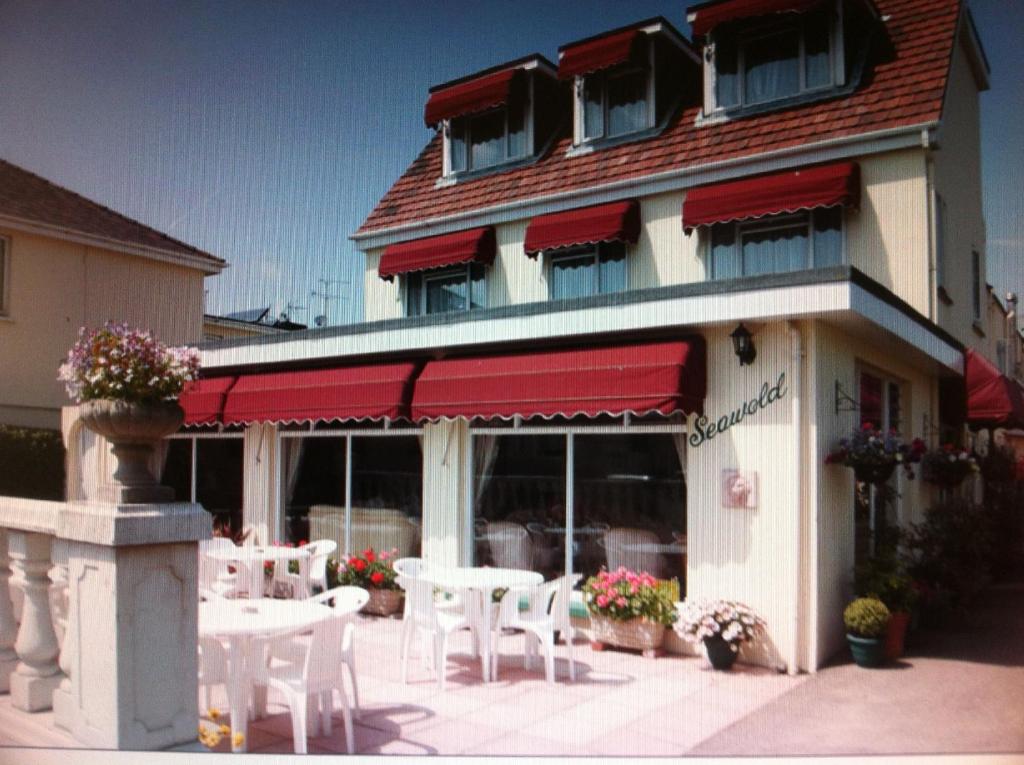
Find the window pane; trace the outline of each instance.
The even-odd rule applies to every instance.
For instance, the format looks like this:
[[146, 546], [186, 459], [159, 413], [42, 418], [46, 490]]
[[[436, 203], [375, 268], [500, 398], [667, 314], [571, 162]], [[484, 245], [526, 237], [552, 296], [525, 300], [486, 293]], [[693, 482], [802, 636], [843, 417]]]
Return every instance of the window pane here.
[[823, 267], [840, 265], [842, 261], [842, 234], [841, 223], [843, 211], [840, 207], [821, 209], [814, 212], [814, 267]]
[[282, 438], [281, 476], [282, 506], [284, 510], [284, 540], [294, 543], [315, 539], [331, 539], [337, 542], [340, 550], [344, 548], [346, 441], [344, 437], [329, 437], [303, 438]]
[[799, 32], [794, 29], [753, 40], [746, 45], [745, 52], [745, 90], [744, 99], [746, 103], [755, 103], [772, 100], [799, 93]]
[[589, 76], [584, 79], [584, 138], [591, 138], [604, 136], [603, 89], [603, 79], [598, 76]]
[[516, 107], [508, 107], [508, 158], [521, 157], [527, 155], [527, 140], [525, 116], [525, 108], [521, 104]]
[[805, 62], [806, 68], [805, 77], [807, 89], [811, 89], [830, 85], [832, 81], [831, 63], [829, 53], [829, 14], [827, 9], [821, 9], [807, 15], [805, 21]]
[[742, 235], [743, 274], [752, 275], [800, 270], [808, 267], [807, 225], [798, 224], [781, 228], [743, 230]]
[[711, 232], [711, 247], [710, 278], [715, 279], [735, 278], [742, 275], [742, 262], [736, 243], [734, 224], [728, 223], [713, 226]]
[[640, 435], [596, 434], [576, 436], [574, 455], [574, 571], [589, 576], [604, 566], [611, 570], [624, 566], [635, 571], [645, 571], [660, 579], [677, 578], [683, 583], [685, 574], [686, 496], [682, 467], [684, 443], [682, 434], [644, 434]]
[[555, 258], [551, 262], [551, 299], [558, 299], [585, 296], [595, 294], [596, 290], [595, 258], [592, 252], [582, 254]]
[[716, 105], [720, 107], [726, 107], [735, 105], [739, 103], [739, 92], [738, 59], [736, 45], [731, 40], [724, 40], [715, 44], [715, 91]]
[[192, 439], [167, 439], [167, 453], [163, 469], [160, 478], [160, 483], [173, 489], [175, 501], [180, 502], [191, 502], [192, 448]]
[[467, 298], [467, 278], [465, 270], [460, 269], [457, 273], [445, 276], [430, 276], [425, 278], [426, 306], [424, 311], [428, 314], [465, 310]]
[[[397, 551], [398, 557], [417, 557], [420, 549], [422, 513], [422, 457], [419, 436], [353, 437], [352, 446], [352, 498], [350, 544], [349, 554], [360, 553], [370, 546], [379, 551]], [[343, 549], [343, 539], [339, 544], [339, 549]]]
[[407, 316], [417, 316], [421, 314], [422, 300], [422, 275], [418, 273], [413, 273], [404, 277], [406, 281], [406, 310]]
[[466, 161], [467, 151], [465, 129], [465, 120], [457, 119], [451, 121], [450, 134], [450, 169], [454, 172], [462, 171], [466, 169]]
[[900, 432], [902, 423], [901, 399], [900, 388], [898, 384], [890, 382], [888, 385], [888, 392], [889, 414], [887, 426]]
[[243, 500], [243, 438], [201, 438], [196, 441], [197, 454], [196, 483], [196, 501], [212, 514], [216, 522], [229, 523], [233, 532], [240, 532], [243, 526], [242, 512]]
[[861, 426], [869, 424], [876, 428], [884, 427], [883, 416], [883, 385], [881, 379], [867, 372], [861, 372], [859, 386], [859, 409]]
[[647, 110], [646, 93], [647, 73], [643, 71], [635, 71], [608, 78], [608, 136], [614, 136], [638, 131], [647, 127]]
[[480, 264], [472, 264], [470, 267], [470, 276], [471, 280], [470, 291], [470, 300], [472, 309], [484, 308], [487, 304], [486, 266]]
[[565, 441], [565, 435], [473, 435], [474, 565], [487, 565], [539, 571], [549, 580], [564, 573], [565, 538]]
[[505, 121], [504, 110], [500, 109], [472, 119], [471, 129], [470, 166], [475, 169], [493, 165], [502, 162], [505, 158]]
[[626, 286], [626, 267], [625, 248], [622, 243], [608, 243], [600, 245], [599, 288], [600, 293], [610, 293], [625, 290]]

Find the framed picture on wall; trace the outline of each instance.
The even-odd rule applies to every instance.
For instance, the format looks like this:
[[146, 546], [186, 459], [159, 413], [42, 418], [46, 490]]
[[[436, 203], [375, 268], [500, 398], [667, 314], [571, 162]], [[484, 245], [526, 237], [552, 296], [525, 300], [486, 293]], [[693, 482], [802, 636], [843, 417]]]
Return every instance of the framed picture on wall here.
[[723, 478], [722, 485], [722, 501], [723, 507], [732, 508], [753, 509], [757, 507], [758, 493], [758, 477], [755, 471], [743, 471], [736, 469], [725, 469], [722, 474]]

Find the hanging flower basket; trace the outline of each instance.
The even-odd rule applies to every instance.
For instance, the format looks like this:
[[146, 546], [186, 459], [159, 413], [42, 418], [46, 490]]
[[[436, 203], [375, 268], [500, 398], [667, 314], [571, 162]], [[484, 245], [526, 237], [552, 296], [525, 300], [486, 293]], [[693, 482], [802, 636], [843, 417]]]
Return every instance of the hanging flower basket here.
[[960, 485], [966, 478], [979, 470], [977, 460], [965, 449], [957, 449], [950, 443], [940, 448], [929, 451], [922, 458], [922, 476], [924, 480], [940, 487], [950, 489]]
[[854, 474], [857, 481], [872, 484], [882, 484], [886, 483], [896, 470], [897, 463], [893, 462], [892, 463], [876, 465], [859, 465], [854, 467]]
[[897, 467], [903, 467], [909, 480], [914, 478], [913, 464], [919, 462], [926, 449], [924, 442], [916, 438], [910, 444], [904, 443], [895, 431], [891, 429], [888, 433], [875, 429], [871, 423], [865, 423], [861, 427], [854, 430], [850, 437], [841, 439], [837, 447], [825, 457], [826, 464], [837, 464], [852, 468], [858, 481], [873, 484], [883, 484], [890, 478]]

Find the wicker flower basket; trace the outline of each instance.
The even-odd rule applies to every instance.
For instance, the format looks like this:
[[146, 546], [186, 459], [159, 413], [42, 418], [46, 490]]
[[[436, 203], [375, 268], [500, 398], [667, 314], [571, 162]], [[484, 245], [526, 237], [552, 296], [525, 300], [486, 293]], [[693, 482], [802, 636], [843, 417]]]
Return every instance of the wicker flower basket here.
[[388, 589], [368, 588], [369, 599], [362, 611], [366, 613], [383, 616], [389, 616], [403, 610], [404, 592], [399, 589]]
[[592, 613], [590, 618], [592, 638], [595, 642], [649, 653], [655, 652], [661, 647], [666, 629], [664, 625], [641, 618], [636, 618], [626, 621], [618, 621]]

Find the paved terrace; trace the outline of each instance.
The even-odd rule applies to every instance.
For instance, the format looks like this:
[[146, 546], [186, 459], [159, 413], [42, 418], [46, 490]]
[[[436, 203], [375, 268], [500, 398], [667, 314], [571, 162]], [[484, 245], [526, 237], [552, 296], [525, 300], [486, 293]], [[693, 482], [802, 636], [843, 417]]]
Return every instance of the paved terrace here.
[[[367, 754], [616, 755], [740, 755], [941, 753], [1024, 753], [1024, 585], [987, 591], [967, 623], [919, 634], [903, 660], [885, 669], [868, 671], [853, 666], [845, 656], [813, 676], [789, 677], [764, 669], [738, 665], [729, 673], [712, 672], [703, 658], [670, 656], [647, 660], [637, 654], [610, 650], [597, 653], [581, 642], [576, 645], [578, 681], [545, 684], [541, 668], [527, 673], [520, 667], [520, 637], [504, 637], [499, 680], [485, 687], [480, 681], [478, 661], [470, 657], [468, 635], [456, 636], [449, 659], [448, 690], [442, 694], [417, 657], [410, 661], [410, 684], [400, 683], [400, 620], [361, 617], [356, 639], [363, 718], [354, 725], [357, 752]], [[9, 696], [0, 696], [0, 746], [79, 747], [74, 741], [52, 728], [52, 714], [27, 715], [10, 709]], [[251, 753], [293, 752], [288, 711], [271, 692], [267, 719], [249, 725]], [[309, 753], [344, 754], [344, 732], [338, 718], [331, 737], [310, 738]], [[557, 669], [566, 670], [562, 645]], [[227, 707], [222, 691], [216, 704]]]

